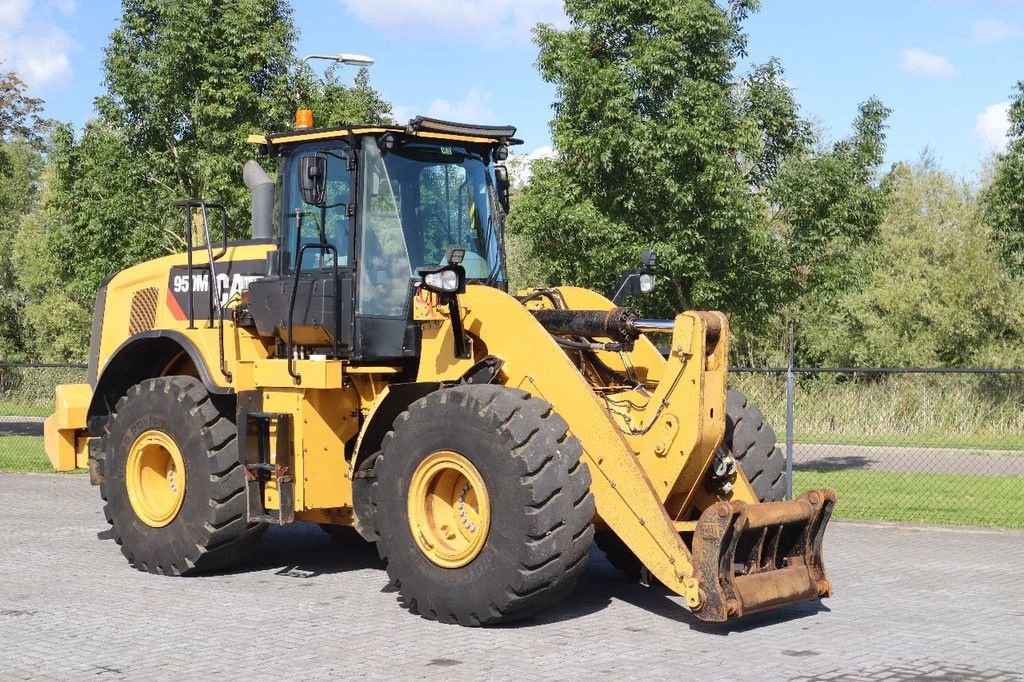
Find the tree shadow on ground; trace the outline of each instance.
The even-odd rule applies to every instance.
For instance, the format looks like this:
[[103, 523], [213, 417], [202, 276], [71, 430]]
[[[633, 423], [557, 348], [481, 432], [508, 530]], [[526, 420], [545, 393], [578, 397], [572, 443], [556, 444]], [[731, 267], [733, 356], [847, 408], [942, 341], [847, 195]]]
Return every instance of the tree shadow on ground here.
[[0, 437], [5, 436], [43, 436], [43, 423], [36, 421], [0, 421]]
[[794, 471], [826, 472], [853, 469], [869, 469], [874, 462], [871, 458], [857, 455], [845, 455], [843, 456], [821, 456], [801, 459], [800, 463], [794, 463]]

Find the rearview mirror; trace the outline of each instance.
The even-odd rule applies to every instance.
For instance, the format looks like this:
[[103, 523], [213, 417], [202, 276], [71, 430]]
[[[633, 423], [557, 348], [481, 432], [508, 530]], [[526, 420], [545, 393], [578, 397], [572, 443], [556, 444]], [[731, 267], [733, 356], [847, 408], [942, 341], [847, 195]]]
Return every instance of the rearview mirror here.
[[317, 206], [323, 206], [325, 196], [327, 169], [327, 156], [317, 154], [299, 157], [299, 185], [303, 200], [307, 204]]
[[507, 167], [502, 165], [494, 166], [494, 171], [496, 182], [496, 190], [498, 201], [506, 215], [510, 210], [510, 179]]

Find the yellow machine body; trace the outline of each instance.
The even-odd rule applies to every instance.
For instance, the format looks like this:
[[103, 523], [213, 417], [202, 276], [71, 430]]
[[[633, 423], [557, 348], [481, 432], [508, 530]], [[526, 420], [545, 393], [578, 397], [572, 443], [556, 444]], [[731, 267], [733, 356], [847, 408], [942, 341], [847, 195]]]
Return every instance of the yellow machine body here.
[[[288, 485], [295, 519], [360, 527], [352, 486], [360, 475], [360, 463], [378, 447], [397, 406], [403, 407], [413, 399], [399, 396], [396, 386], [443, 384], [462, 380], [477, 363], [489, 357], [501, 361], [494, 382], [522, 390], [553, 405], [582, 445], [597, 511], [594, 523], [615, 533], [658, 581], [682, 596], [701, 618], [720, 620], [796, 601], [827, 596], [832, 589], [821, 565], [821, 537], [835, 498], [831, 491], [814, 491], [792, 502], [760, 503], [741, 470], [728, 494], [715, 493], [704, 483], [709, 464], [724, 444], [729, 326], [722, 313], [684, 312], [675, 317], [667, 358], [642, 334], [629, 352], [598, 352], [603, 364], [634, 377], [641, 387], [610, 385], [561, 348], [532, 312], [552, 305], [550, 298], [537, 297], [525, 304], [497, 288], [471, 285], [456, 299], [470, 357], [459, 357], [450, 310], [422, 287], [413, 294], [411, 317], [421, 328], [420, 352], [414, 379], [403, 366], [354, 363], [341, 359], [275, 357], [274, 341], [230, 320], [182, 319], [181, 306], [174, 303], [175, 280], [167, 274], [187, 262], [183, 253], [133, 266], [110, 279], [99, 296], [90, 385], [58, 386], [56, 412], [45, 422], [46, 450], [56, 471], [89, 466], [89, 449], [102, 434], [89, 431], [89, 416], [106, 397], [100, 393], [120, 374], [124, 382], [145, 378], [132, 373], [131, 358], [149, 357], [152, 376], [190, 375], [201, 379], [209, 390], [260, 399], [263, 411], [288, 416], [288, 439], [277, 439], [270, 456], [278, 468], [259, 502], [266, 510], [280, 509], [281, 486]], [[614, 304], [594, 291], [564, 286], [557, 290], [568, 309], [611, 310]], [[276, 245], [266, 243], [228, 246], [216, 263], [263, 261]], [[767, 558], [782, 528], [804, 535], [800, 556]], [[244, 298], [245, 282], [228, 283], [216, 292], [229, 312]], [[192, 250], [194, 268], [208, 264], [208, 250]], [[273, 421], [270, 438], [285, 427]]]

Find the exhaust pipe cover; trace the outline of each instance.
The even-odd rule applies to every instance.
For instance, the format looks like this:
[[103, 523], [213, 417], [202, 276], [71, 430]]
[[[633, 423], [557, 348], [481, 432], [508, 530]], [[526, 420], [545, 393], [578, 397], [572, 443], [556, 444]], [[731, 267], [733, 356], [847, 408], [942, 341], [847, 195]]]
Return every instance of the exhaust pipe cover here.
[[251, 223], [251, 235], [253, 239], [270, 240], [273, 236], [273, 217], [275, 193], [274, 182], [256, 160], [248, 160], [243, 167], [243, 179], [252, 196]]

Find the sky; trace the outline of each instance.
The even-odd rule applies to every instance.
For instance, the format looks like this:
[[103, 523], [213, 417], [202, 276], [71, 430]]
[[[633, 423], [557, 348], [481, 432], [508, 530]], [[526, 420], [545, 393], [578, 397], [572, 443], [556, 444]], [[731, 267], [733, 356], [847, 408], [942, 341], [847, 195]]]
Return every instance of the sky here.
[[[941, 165], [965, 177], [975, 176], [986, 158], [1005, 144], [1007, 102], [1015, 82], [1024, 79], [1024, 0], [862, 0], [855, 2], [796, 0], [762, 0], [762, 10], [747, 21], [750, 57], [738, 67], [740, 73], [772, 57], [780, 58], [804, 115], [815, 122], [830, 141], [847, 136], [858, 104], [875, 94], [891, 109], [888, 162], [918, 159], [926, 148]], [[292, 0], [295, 22], [300, 32], [297, 53], [346, 52], [366, 54], [377, 60], [371, 68], [372, 83], [393, 104], [399, 121], [420, 114], [468, 122], [518, 125], [526, 154], [543, 154], [551, 145], [548, 127], [555, 91], [536, 72], [537, 49], [531, 42], [531, 27], [539, 21], [567, 26], [560, 0]], [[48, 116], [81, 126], [93, 112], [93, 99], [102, 92], [102, 50], [119, 17], [120, 3], [113, 0], [0, 0], [0, 61], [20, 73], [34, 95], [45, 98]]]

